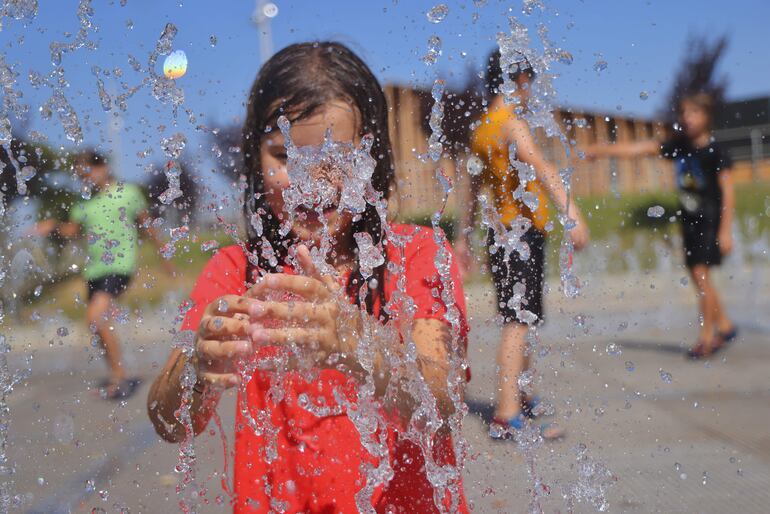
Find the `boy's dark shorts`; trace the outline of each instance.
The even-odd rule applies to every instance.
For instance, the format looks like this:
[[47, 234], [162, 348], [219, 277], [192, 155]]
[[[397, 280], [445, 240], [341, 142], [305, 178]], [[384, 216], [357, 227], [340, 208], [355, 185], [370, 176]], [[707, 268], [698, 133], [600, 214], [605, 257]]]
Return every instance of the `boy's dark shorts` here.
[[[538, 318], [534, 324], [543, 322], [543, 293], [544, 279], [545, 245], [546, 236], [536, 228], [530, 227], [520, 239], [528, 244], [530, 251], [530, 258], [526, 261], [520, 260], [518, 252], [513, 251], [508, 260], [504, 259], [504, 252], [501, 248], [493, 254], [489, 252], [489, 263], [497, 298], [497, 304], [498, 312], [503, 316], [506, 323], [515, 322], [525, 324], [524, 320], [519, 319], [515, 311], [508, 303], [512, 297], [514, 285], [519, 282], [524, 284], [525, 288], [524, 296], [521, 302], [521, 307], [533, 313]], [[488, 236], [488, 248], [494, 243], [494, 236], [491, 230]]]
[[90, 301], [95, 293], [100, 291], [105, 292], [114, 297], [120, 296], [127, 288], [131, 280], [131, 275], [115, 274], [111, 274], [92, 280], [87, 281], [88, 295], [88, 300]]
[[682, 232], [686, 266], [690, 269], [697, 265], [716, 266], [721, 265], [722, 255], [718, 243], [718, 233], [720, 222], [719, 216], [699, 214], [697, 215], [681, 216]]

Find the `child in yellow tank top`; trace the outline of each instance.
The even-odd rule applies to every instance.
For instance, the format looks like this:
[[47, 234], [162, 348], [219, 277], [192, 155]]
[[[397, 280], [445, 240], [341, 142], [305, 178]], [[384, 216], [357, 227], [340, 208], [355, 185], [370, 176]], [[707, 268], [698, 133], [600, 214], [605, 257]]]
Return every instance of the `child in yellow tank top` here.
[[502, 138], [502, 128], [504, 124], [516, 116], [510, 108], [503, 108], [491, 112], [482, 118], [481, 124], [474, 132], [471, 143], [472, 152], [481, 159], [485, 166], [482, 175], [483, 182], [492, 189], [496, 208], [501, 217], [501, 222], [508, 227], [519, 214], [530, 220], [535, 228], [542, 232], [546, 232], [546, 225], [548, 221], [548, 210], [547, 197], [541, 183], [536, 179], [527, 183], [526, 190], [537, 197], [538, 205], [534, 212], [521, 201], [514, 199], [513, 192], [519, 187], [519, 180], [518, 173], [512, 168], [509, 152], [509, 147]]

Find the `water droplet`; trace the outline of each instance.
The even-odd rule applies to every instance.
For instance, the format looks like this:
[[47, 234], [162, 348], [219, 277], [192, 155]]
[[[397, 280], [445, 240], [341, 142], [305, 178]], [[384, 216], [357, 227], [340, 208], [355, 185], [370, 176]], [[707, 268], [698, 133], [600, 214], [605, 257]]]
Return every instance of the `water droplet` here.
[[663, 217], [665, 213], [665, 209], [661, 206], [660, 205], [656, 205], [656, 206], [649, 207], [647, 211], [647, 216], [653, 218], [659, 218]]
[[57, 329], [57, 335], [60, 337], [65, 337], [69, 335], [68, 327], [62, 326]]
[[209, 38], [210, 45], [213, 47], [215, 47], [218, 41], [216, 36], [215, 35], [211, 35]]
[[647, 91], [641, 91], [639, 94], [640, 99], [643, 100], [643, 101], [648, 99], [649, 97], [649, 95]]
[[438, 59], [442, 54], [442, 41], [437, 35], [432, 35], [428, 40], [428, 52], [422, 57], [422, 61], [427, 65], [431, 65], [436, 63]]
[[182, 151], [186, 145], [187, 140], [184, 134], [180, 132], [166, 138], [161, 139], [160, 143], [165, 155], [172, 159], [178, 159], [180, 156]]
[[668, 372], [664, 371], [661, 367], [661, 369], [659, 369], [659, 373], [660, 377], [663, 382], [668, 384], [672, 383], [672, 375]]
[[474, 176], [480, 175], [483, 170], [484, 166], [483, 162], [480, 158], [475, 155], [471, 155], [468, 159], [466, 165], [467, 170], [469, 175]]
[[593, 68], [597, 73], [601, 72], [607, 69], [608, 65], [607, 61], [603, 60], [597, 60], [594, 65]]
[[438, 4], [428, 11], [426, 15], [429, 22], [436, 24], [440, 23], [445, 19], [448, 14], [449, 10], [446, 4]]
[[618, 356], [622, 354], [622, 350], [620, 346], [618, 344], [614, 343], [609, 343], [606, 347], [606, 353], [611, 356]]
[[163, 67], [164, 77], [171, 79], [177, 79], [186, 74], [188, 62], [186, 54], [183, 50], [176, 50], [167, 56], [164, 61]]
[[220, 299], [217, 307], [218, 311], [223, 313], [228, 311], [228, 306], [229, 308], [228, 302], [224, 299]]
[[635, 364], [631, 361], [626, 361], [625, 363], [625, 367], [626, 371], [631, 372], [633, 372], [635, 369]]
[[574, 59], [573, 55], [568, 51], [564, 50], [560, 50], [557, 55], [557, 58], [559, 62], [566, 65], [570, 65], [573, 63]]

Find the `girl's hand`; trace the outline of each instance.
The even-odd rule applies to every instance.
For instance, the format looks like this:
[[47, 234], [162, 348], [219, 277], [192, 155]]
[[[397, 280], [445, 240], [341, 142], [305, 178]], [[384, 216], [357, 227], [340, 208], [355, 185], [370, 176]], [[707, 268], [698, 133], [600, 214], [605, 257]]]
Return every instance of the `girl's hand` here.
[[727, 255], [731, 253], [734, 247], [733, 240], [732, 231], [728, 228], [724, 229], [720, 229], [719, 231], [717, 240], [720, 251], [722, 255]]
[[[334, 353], [346, 353], [352, 349], [352, 338], [340, 334], [354, 327], [345, 327], [345, 331], [341, 330], [344, 324], [340, 320], [342, 312], [339, 303], [340, 286], [333, 277], [320, 274], [312, 263], [307, 247], [303, 245], [298, 248], [297, 257], [307, 275], [269, 274], [247, 292], [247, 296], [254, 299], [250, 305], [249, 313], [251, 321], [249, 335], [254, 344], [263, 346], [296, 344], [313, 352], [317, 362], [321, 362]], [[270, 300], [277, 295], [288, 295], [289, 299], [283, 300]]]
[[576, 224], [569, 233], [575, 250], [580, 251], [588, 245], [590, 239], [590, 235], [587, 224], [582, 215], [578, 212], [576, 216]]
[[240, 376], [236, 373], [235, 364], [240, 359], [248, 358], [253, 352], [252, 344], [248, 336], [250, 299], [234, 295], [227, 295], [217, 299], [207, 306], [200, 322], [195, 344], [198, 379], [215, 386], [227, 388], [240, 384]]

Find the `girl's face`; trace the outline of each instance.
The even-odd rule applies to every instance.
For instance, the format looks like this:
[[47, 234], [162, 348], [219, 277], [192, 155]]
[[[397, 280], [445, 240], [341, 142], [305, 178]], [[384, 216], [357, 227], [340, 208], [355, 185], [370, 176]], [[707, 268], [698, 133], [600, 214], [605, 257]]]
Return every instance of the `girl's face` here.
[[697, 138], [709, 131], [709, 125], [710, 121], [708, 113], [694, 102], [684, 99], [681, 103], [681, 121], [686, 135], [691, 138]]
[[[351, 144], [357, 146], [360, 140], [358, 128], [359, 124], [357, 110], [342, 100], [328, 103], [308, 117], [291, 124], [290, 134], [295, 147], [323, 144], [327, 129], [331, 130], [331, 137], [334, 142]], [[263, 138], [260, 147], [260, 156], [263, 172], [264, 195], [273, 214], [282, 222], [287, 218], [282, 192], [289, 186], [289, 178], [287, 170], [287, 156], [284, 137], [278, 129], [274, 130]], [[317, 211], [300, 207], [294, 216], [293, 233], [301, 241], [317, 245], [321, 240], [323, 225]], [[322, 211], [330, 235], [337, 244], [347, 241], [352, 223], [352, 215], [346, 211], [339, 213], [337, 209], [342, 183], [338, 180], [336, 185], [338, 191], [337, 200]], [[318, 169], [319, 176], [324, 176], [324, 169]]]

